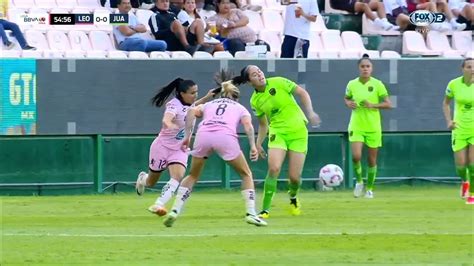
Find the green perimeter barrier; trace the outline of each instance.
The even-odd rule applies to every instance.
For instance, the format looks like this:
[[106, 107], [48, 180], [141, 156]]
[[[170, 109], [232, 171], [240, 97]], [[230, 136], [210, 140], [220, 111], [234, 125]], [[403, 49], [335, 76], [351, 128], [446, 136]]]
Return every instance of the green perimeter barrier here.
[[[4, 136], [0, 137], [0, 194], [47, 194], [84, 193], [101, 193], [105, 190], [117, 191], [119, 185], [125, 185], [127, 190], [131, 191], [139, 171], [147, 171], [149, 147], [155, 137], [154, 135], [112, 136], [91, 135], [89, 136]], [[384, 144], [379, 153], [378, 168], [379, 181], [418, 177], [431, 179], [440, 178], [451, 178], [455, 175], [453, 158], [450, 146], [450, 133], [386, 133], [383, 140]], [[344, 188], [351, 188], [353, 184], [350, 146], [345, 133], [323, 134], [310, 134], [308, 155], [302, 175], [305, 187], [314, 187], [318, 178], [319, 169], [325, 164], [334, 163], [343, 167], [345, 174]], [[227, 189], [241, 185], [239, 176], [218, 157], [214, 155], [208, 159], [198, 187], [221, 187]], [[249, 162], [257, 187], [261, 187], [267, 171], [267, 162], [261, 160], [257, 162]], [[282, 168], [280, 178], [280, 187], [285, 188], [288, 165], [286, 161]], [[246, 136], [240, 136], [241, 146], [247, 158], [248, 144]], [[170, 178], [165, 170], [159, 184], [162, 184]], [[364, 175], [366, 169], [364, 160]]]

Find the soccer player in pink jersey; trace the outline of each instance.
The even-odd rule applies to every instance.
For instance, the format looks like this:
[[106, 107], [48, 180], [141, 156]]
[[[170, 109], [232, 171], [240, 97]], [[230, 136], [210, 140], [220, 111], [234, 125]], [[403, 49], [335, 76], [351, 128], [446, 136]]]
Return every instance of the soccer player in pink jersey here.
[[153, 205], [148, 208], [149, 211], [160, 216], [166, 215], [167, 211], [165, 205], [173, 195], [178, 187], [181, 180], [184, 176], [187, 164], [188, 152], [181, 150], [182, 141], [184, 137], [185, 119], [186, 114], [190, 106], [194, 103], [198, 104], [203, 103], [212, 98], [214, 93], [211, 91], [204, 97], [196, 102], [198, 87], [194, 81], [177, 78], [163, 88], [152, 98], [152, 102], [155, 106], [160, 107], [164, 104], [170, 95], [174, 92], [176, 96], [167, 102], [162, 122], [163, 126], [160, 132], [151, 145], [149, 155], [149, 172], [140, 172], [136, 184], [136, 191], [138, 195], [142, 195], [145, 191], [145, 187], [152, 187], [156, 184], [164, 170], [168, 169], [170, 174], [170, 179], [162, 189], [162, 192]]
[[208, 156], [215, 152], [224, 160], [233, 167], [236, 172], [241, 176], [242, 181], [241, 192], [245, 201], [247, 214], [245, 218], [246, 222], [258, 226], [265, 226], [268, 224], [263, 220], [258, 218], [255, 209], [255, 193], [252, 173], [245, 158], [243, 153], [240, 148], [236, 131], [239, 124], [242, 124], [248, 137], [250, 146], [250, 158], [253, 162], [258, 158], [258, 154], [255, 142], [254, 129], [251, 122], [251, 115], [241, 104], [237, 102], [240, 92], [238, 88], [231, 83], [231, 81], [227, 81], [222, 83], [221, 97], [205, 104], [194, 107], [189, 110], [186, 117], [186, 125], [185, 136], [183, 142], [183, 150], [187, 149], [189, 145], [192, 131], [196, 117], [202, 117], [203, 121], [199, 124], [194, 145], [194, 149], [191, 153], [192, 157], [191, 168], [188, 176], [183, 179], [177, 193], [173, 207], [164, 222], [165, 226], [171, 227], [180, 213], [184, 204], [189, 197], [194, 185], [198, 180]]

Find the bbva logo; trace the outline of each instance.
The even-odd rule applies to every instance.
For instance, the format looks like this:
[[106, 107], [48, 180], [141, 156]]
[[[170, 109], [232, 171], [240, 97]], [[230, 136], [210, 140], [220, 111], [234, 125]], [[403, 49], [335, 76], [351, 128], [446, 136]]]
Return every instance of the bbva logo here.
[[434, 13], [427, 10], [417, 10], [409, 14], [409, 19], [411, 23], [412, 24], [416, 26], [427, 26], [433, 23], [441, 23], [445, 21], [445, 15], [442, 13]]

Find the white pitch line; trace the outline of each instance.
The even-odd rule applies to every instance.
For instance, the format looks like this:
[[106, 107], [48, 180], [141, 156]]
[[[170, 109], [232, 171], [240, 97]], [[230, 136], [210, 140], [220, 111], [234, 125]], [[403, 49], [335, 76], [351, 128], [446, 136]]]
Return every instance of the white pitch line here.
[[297, 235], [320, 236], [334, 236], [339, 235], [339, 236], [362, 235], [446, 235], [459, 236], [474, 235], [471, 233], [447, 233], [429, 232], [431, 233], [423, 232], [409, 232], [411, 233], [399, 232], [388, 233], [380, 232], [373, 232], [369, 233], [363, 232], [353, 232], [349, 233], [343, 232], [271, 232], [254, 232], [242, 233], [220, 232], [215, 233], [195, 234], [78, 234], [56, 233], [6, 233], [2, 236], [44, 237], [75, 237], [98, 238], [137, 238], [160, 237], [168, 237], [172, 238], [187, 237], [195, 237], [236, 236], [245, 236], [268, 235]]

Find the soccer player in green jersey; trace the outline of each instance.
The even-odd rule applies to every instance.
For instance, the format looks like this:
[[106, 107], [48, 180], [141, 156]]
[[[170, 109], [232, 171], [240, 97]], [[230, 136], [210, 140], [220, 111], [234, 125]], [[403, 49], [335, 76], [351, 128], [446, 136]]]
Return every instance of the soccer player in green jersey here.
[[[250, 101], [251, 107], [259, 122], [257, 141], [257, 149], [261, 158], [265, 158], [266, 154], [262, 146], [268, 132], [269, 139], [268, 146], [268, 170], [264, 185], [263, 207], [259, 217], [268, 218], [272, 200], [277, 188], [277, 179], [280, 173], [281, 167], [287, 155], [289, 160], [289, 171], [288, 175], [289, 181], [290, 210], [292, 215], [300, 215], [300, 203], [296, 197], [301, 183], [301, 176], [307, 151], [308, 137], [308, 131], [306, 125], [309, 121], [315, 127], [319, 125], [320, 119], [313, 109], [310, 96], [307, 91], [292, 81], [282, 77], [274, 77], [266, 78], [264, 74], [257, 66], [249, 65], [241, 70], [240, 76], [233, 79], [234, 84], [249, 83], [255, 89]], [[305, 114], [295, 100], [294, 95], [300, 98]]]
[[[463, 75], [449, 82], [446, 89], [446, 94], [443, 103], [443, 110], [448, 129], [452, 129], [452, 147], [454, 154], [457, 174], [462, 178], [461, 193], [461, 197], [466, 198], [466, 204], [474, 204], [474, 114], [474, 58], [466, 58], [462, 64], [462, 69]], [[454, 100], [455, 103], [454, 108], [454, 119], [451, 115], [450, 103]]]
[[356, 183], [354, 193], [354, 197], [361, 197], [363, 193], [364, 187], [362, 176], [361, 157], [364, 144], [368, 147], [368, 174], [365, 198], [373, 198], [373, 192], [377, 169], [377, 158], [378, 148], [382, 146], [382, 133], [380, 109], [388, 109], [392, 107], [387, 90], [381, 81], [371, 76], [373, 69], [372, 63], [367, 54], [364, 54], [362, 58], [358, 61], [359, 77], [350, 81], [347, 85], [345, 96], [345, 103], [352, 111], [350, 121], [348, 128], [349, 138], [351, 145], [353, 165], [356, 178]]

